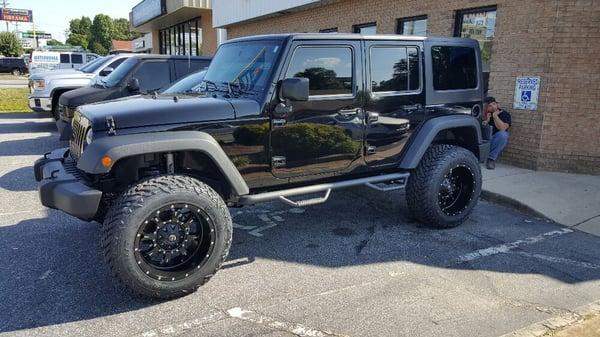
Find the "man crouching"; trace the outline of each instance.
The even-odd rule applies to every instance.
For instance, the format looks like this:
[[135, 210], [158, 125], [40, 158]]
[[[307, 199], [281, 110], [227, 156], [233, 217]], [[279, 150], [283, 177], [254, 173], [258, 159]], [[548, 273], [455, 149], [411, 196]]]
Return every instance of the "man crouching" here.
[[495, 162], [500, 155], [502, 153], [508, 142], [509, 134], [508, 130], [511, 125], [511, 117], [510, 113], [500, 108], [494, 97], [486, 97], [484, 101], [486, 105], [485, 112], [483, 118], [483, 125], [492, 125], [492, 137], [490, 147], [490, 151], [486, 165], [487, 169], [495, 169]]

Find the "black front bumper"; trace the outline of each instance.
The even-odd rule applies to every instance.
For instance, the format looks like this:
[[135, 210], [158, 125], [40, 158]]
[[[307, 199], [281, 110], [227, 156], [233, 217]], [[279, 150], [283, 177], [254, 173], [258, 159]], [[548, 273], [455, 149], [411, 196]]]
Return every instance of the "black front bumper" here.
[[91, 187], [86, 184], [84, 179], [79, 174], [74, 162], [68, 155], [68, 149], [64, 148], [45, 154], [44, 157], [37, 160], [34, 165], [34, 172], [36, 180], [40, 183], [38, 189], [41, 202], [44, 206], [55, 209], [58, 209], [83, 220], [91, 220], [96, 214], [102, 196], [102, 192]]

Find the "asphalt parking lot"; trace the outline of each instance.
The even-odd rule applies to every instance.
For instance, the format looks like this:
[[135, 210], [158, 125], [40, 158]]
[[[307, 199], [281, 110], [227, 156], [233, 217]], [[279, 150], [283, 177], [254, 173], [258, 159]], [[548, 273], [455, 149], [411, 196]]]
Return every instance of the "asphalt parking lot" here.
[[277, 202], [250, 208], [232, 209], [236, 228], [231, 253], [223, 269], [195, 294], [176, 300], [164, 302], [136, 299], [115, 285], [101, 257], [99, 225], [76, 220], [39, 204], [31, 166], [39, 155], [67, 144], [59, 142], [52, 121], [29, 114], [0, 114], [0, 269], [0, 335], [17, 336], [264, 336], [498, 336], [600, 299], [600, 238], [566, 228], [485, 202], [480, 202], [469, 220], [458, 228], [440, 231], [421, 227], [409, 219], [402, 193], [382, 194], [363, 187], [334, 193], [328, 203], [303, 209], [294, 209]]

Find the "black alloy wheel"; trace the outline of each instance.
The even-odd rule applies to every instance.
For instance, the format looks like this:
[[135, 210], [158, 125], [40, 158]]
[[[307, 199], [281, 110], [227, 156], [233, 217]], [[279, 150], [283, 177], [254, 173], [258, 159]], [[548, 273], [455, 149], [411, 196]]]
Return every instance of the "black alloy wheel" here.
[[137, 263], [144, 273], [157, 280], [172, 281], [180, 280], [193, 274], [196, 270], [200, 269], [213, 250], [215, 237], [215, 226], [212, 220], [197, 206], [186, 204], [171, 204], [161, 208], [144, 220], [137, 233], [135, 243], [135, 252]]
[[450, 170], [444, 177], [440, 185], [440, 191], [438, 195], [438, 201], [440, 207], [444, 213], [450, 216], [454, 216], [465, 210], [471, 200], [474, 193], [475, 181], [474, 175], [469, 167], [465, 165], [458, 165], [458, 166], [450, 168]]

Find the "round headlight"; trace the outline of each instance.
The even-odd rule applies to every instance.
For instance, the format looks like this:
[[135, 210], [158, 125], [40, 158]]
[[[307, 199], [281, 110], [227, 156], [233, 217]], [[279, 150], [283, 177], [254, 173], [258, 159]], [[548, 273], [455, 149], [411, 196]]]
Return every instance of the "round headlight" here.
[[91, 144], [93, 140], [93, 132], [91, 128], [87, 131], [85, 140], [87, 145]]

